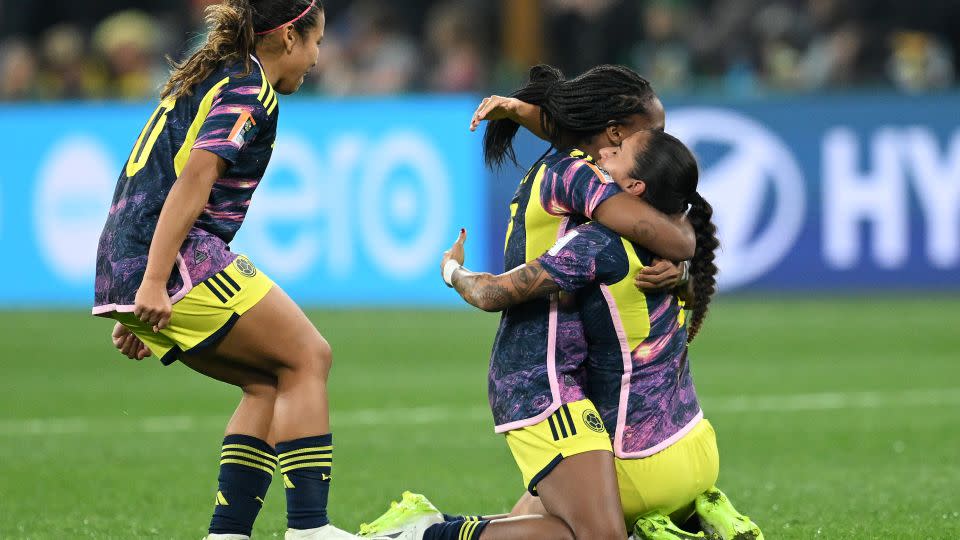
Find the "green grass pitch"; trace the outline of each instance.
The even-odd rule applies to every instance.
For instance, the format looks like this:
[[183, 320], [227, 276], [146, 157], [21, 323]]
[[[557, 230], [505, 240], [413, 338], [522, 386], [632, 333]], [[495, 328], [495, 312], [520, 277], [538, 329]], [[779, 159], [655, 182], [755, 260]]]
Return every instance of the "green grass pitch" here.
[[[760, 523], [768, 539], [919, 539], [960, 537], [960, 298], [920, 298], [720, 298], [692, 350], [694, 375], [705, 412], [717, 428], [721, 454], [720, 484], [742, 511]], [[214, 498], [219, 445], [223, 426], [238, 398], [238, 391], [194, 374], [181, 365], [163, 369], [152, 359], [139, 364], [113, 353], [108, 342], [109, 323], [78, 312], [7, 312], [0, 316], [0, 538], [197, 539], [204, 535]], [[500, 512], [508, 509], [522, 490], [520, 478], [502, 438], [494, 434], [486, 407], [486, 366], [497, 316], [469, 311], [311, 311], [312, 318], [334, 347], [335, 359], [330, 386], [336, 452], [330, 513], [335, 523], [350, 530], [379, 514], [404, 488], [423, 492], [447, 512]], [[259, 538], [281, 538], [285, 523], [282, 484], [275, 481], [254, 533]]]

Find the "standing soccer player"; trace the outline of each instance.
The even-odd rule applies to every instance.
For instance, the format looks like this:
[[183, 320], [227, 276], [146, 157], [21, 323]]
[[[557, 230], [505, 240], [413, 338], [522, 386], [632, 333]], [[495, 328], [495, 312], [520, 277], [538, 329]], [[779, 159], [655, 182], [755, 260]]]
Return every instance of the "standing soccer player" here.
[[228, 245], [242, 223], [254, 191], [263, 176], [273, 150], [279, 113], [279, 94], [294, 94], [316, 63], [325, 25], [325, 12], [320, 0], [229, 0], [207, 8], [208, 41], [185, 62], [177, 64], [161, 93], [161, 103], [144, 126], [120, 175], [98, 249], [93, 314], [115, 319], [114, 343], [129, 356], [141, 358], [153, 351], [166, 366], [178, 359], [197, 372], [241, 388], [244, 396], [227, 426], [220, 456], [219, 484], [208, 539], [248, 539], [278, 463], [286, 486], [288, 525], [286, 539], [325, 539], [354, 538], [329, 524], [326, 512], [333, 448], [329, 424], [326, 386], [331, 360], [331, 348], [294, 302], [247, 258], [230, 252]]

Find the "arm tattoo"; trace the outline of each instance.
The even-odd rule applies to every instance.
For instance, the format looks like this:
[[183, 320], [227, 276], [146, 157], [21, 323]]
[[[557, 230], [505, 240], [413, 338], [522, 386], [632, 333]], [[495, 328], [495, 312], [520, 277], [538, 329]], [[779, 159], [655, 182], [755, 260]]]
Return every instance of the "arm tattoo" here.
[[633, 226], [633, 232], [636, 238], [641, 239], [643, 241], [637, 243], [645, 243], [654, 240], [657, 236], [657, 231], [653, 224], [649, 221], [644, 219], [639, 219]]
[[486, 311], [500, 311], [514, 305], [536, 298], [546, 296], [559, 290], [559, 287], [537, 262], [506, 274], [494, 275], [483, 273], [472, 273], [465, 269], [455, 270], [452, 281], [454, 288], [468, 303]]

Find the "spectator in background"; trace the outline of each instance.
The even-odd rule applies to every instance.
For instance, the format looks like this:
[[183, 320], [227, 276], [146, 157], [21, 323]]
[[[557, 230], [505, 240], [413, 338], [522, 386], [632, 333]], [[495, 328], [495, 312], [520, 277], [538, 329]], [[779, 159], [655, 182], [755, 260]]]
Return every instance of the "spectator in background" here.
[[855, 85], [868, 83], [879, 70], [875, 70], [876, 64], [870, 56], [869, 39], [866, 25], [857, 16], [855, 3], [838, 0], [809, 0], [807, 4], [809, 13], [812, 20], [813, 34], [800, 64], [802, 83], [807, 89], [816, 90], [827, 88], [848, 88]]
[[456, 0], [436, 5], [430, 12], [426, 30], [428, 43], [434, 60], [432, 69], [427, 77], [427, 86], [429, 90], [437, 92], [460, 92], [479, 91], [485, 88], [487, 79], [487, 67], [483, 56], [484, 40], [480, 34], [481, 28], [477, 23], [478, 15], [467, 2]]
[[38, 96], [36, 91], [37, 63], [35, 56], [27, 41], [17, 38], [12, 38], [0, 43], [0, 100], [5, 101], [34, 99]]
[[645, 77], [652, 81], [658, 92], [665, 93], [689, 90], [693, 77], [693, 65], [689, 42], [685, 37], [684, 21], [689, 20], [690, 11], [683, 0], [653, 0], [647, 4], [643, 10], [643, 28], [646, 39], [637, 43], [630, 52], [630, 63]]
[[106, 87], [104, 66], [88, 59], [84, 35], [79, 28], [71, 24], [59, 24], [47, 30], [41, 40], [42, 67], [40, 75], [40, 93], [46, 99], [79, 99], [104, 96]]
[[542, 0], [546, 23], [549, 60], [566, 73], [581, 73], [598, 64], [624, 63], [626, 52], [638, 41], [637, 28], [639, 2], [619, 0]]
[[775, 2], [760, 10], [752, 23], [752, 32], [758, 45], [756, 53], [756, 63], [765, 87], [780, 91], [796, 90], [802, 86], [800, 66], [803, 44], [801, 33], [802, 18], [792, 4], [785, 2]]
[[891, 53], [886, 66], [888, 76], [900, 90], [913, 93], [948, 88], [953, 81], [954, 74], [953, 59], [948, 48], [935, 36], [922, 32], [901, 31], [893, 34], [890, 39]]
[[108, 83], [107, 87], [114, 93], [109, 97], [117, 97], [123, 99], [137, 99], [154, 94], [163, 78], [161, 58], [157, 50], [156, 21], [145, 13], [134, 10], [127, 10], [115, 14], [102, 21], [94, 31], [93, 41], [98, 52], [106, 59]]
[[323, 92], [335, 95], [356, 94], [377, 95], [403, 93], [413, 89], [418, 73], [419, 52], [414, 39], [397, 24], [394, 4], [379, 0], [363, 0], [352, 5], [341, 21], [331, 21], [332, 25], [325, 38], [327, 42], [318, 65], [324, 69], [319, 86]]

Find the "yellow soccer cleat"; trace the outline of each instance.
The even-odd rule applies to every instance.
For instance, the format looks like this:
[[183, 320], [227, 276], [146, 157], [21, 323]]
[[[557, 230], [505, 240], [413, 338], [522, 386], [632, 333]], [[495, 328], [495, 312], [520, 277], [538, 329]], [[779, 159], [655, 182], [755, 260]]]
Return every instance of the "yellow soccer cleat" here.
[[739, 513], [722, 491], [713, 487], [697, 497], [695, 501], [696, 512], [703, 530], [716, 535], [720, 540], [765, 540], [759, 527], [749, 518]]

